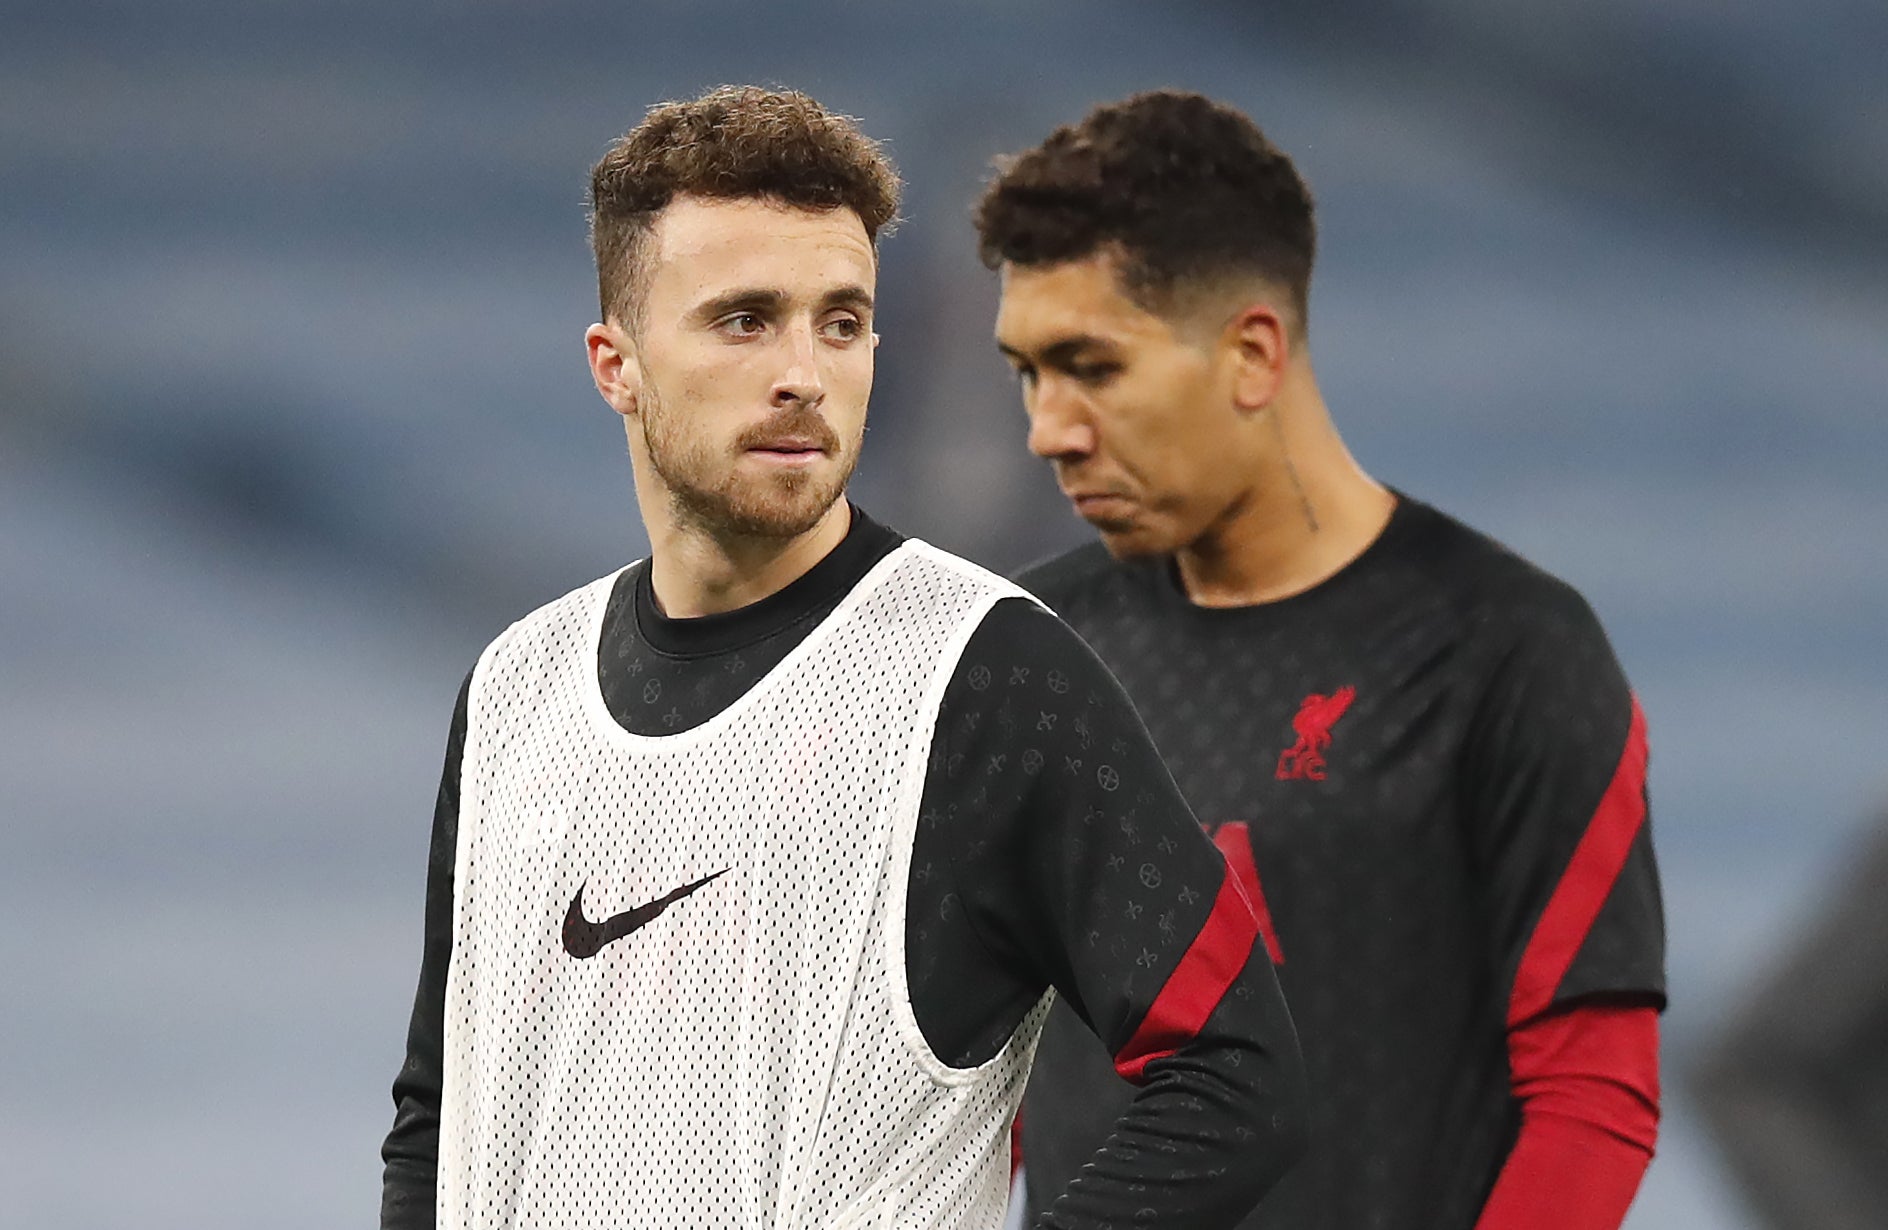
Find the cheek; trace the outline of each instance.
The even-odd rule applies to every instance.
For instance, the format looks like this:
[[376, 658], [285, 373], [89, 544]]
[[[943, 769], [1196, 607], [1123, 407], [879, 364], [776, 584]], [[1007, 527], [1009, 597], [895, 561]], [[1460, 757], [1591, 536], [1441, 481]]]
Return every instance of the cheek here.
[[1169, 389], [1162, 388], [1156, 380], [1123, 386], [1104, 398], [1094, 414], [1101, 451], [1117, 463], [1150, 481], [1165, 486], [1183, 469], [1190, 454], [1201, 445], [1196, 417], [1188, 414], [1174, 402]]
[[1218, 501], [1236, 477], [1238, 450], [1229, 433], [1209, 414], [1182, 407], [1164, 398], [1141, 403], [1135, 412], [1118, 414], [1103, 429], [1103, 452], [1142, 484], [1153, 505], [1173, 509]]
[[727, 355], [712, 355], [679, 367], [673, 381], [672, 410], [699, 428], [710, 429], [723, 419], [735, 418], [766, 399], [767, 382], [755, 362], [729, 361]]
[[827, 397], [826, 412], [831, 420], [863, 421], [874, 377], [874, 358], [870, 349], [839, 353], [823, 374]]
[[860, 394], [869, 390], [873, 380], [875, 361], [875, 353], [869, 343], [859, 342], [844, 350], [834, 352], [826, 373], [829, 384], [834, 387], [842, 387], [852, 393]]

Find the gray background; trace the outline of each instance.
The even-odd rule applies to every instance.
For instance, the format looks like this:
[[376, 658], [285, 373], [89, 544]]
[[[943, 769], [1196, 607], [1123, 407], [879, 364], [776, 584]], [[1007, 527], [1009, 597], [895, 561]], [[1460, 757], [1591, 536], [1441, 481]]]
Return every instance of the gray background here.
[[1688, 1105], [1682, 1072], [1748, 981], [1790, 938], [1888, 782], [1888, 548], [1888, 80], [1888, 7], [1852, 0], [1767, 4], [1668, 0], [1040, 3], [732, 5], [127, 1], [0, 16], [0, 1224], [40, 1227], [307, 1228], [373, 1224], [380, 1138], [416, 967], [424, 842], [452, 693], [482, 644], [512, 617], [642, 552], [618, 423], [590, 389], [579, 334], [595, 313], [581, 211], [587, 164], [651, 102], [733, 79], [804, 87], [887, 140], [909, 182], [908, 221], [884, 247], [879, 388], [857, 498], [893, 525], [1005, 568], [1085, 536], [1024, 448], [1018, 399], [988, 341], [995, 285], [976, 263], [966, 212], [992, 156], [1131, 88], [1183, 84], [1243, 105], [1297, 158], [1320, 199], [1325, 252], [1314, 292], [1314, 355], [1329, 402], [1367, 468], [1496, 534], [1584, 589], [1607, 622], [1651, 719], [1655, 816], [1672, 932], [1666, 1130], [1631, 1227], [1750, 1227]]

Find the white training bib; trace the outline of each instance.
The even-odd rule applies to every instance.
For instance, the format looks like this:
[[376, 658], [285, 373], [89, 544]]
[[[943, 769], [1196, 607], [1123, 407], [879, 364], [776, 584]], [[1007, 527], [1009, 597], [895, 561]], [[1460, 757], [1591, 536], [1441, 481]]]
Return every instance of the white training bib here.
[[665, 738], [632, 735], [610, 717], [596, 679], [599, 635], [614, 576], [586, 586], [515, 624], [483, 654], [469, 690], [446, 1009], [438, 1200], [441, 1230], [922, 1230], [995, 1230], [1008, 1193], [1008, 1126], [1020, 1099], [1045, 1005], [1033, 1012], [998, 1056], [975, 1069], [951, 1069], [930, 1053], [914, 1020], [906, 982], [904, 897], [938, 705], [967, 641], [994, 602], [1022, 591], [970, 563], [910, 540], [881, 561], [818, 627], [744, 697], [702, 725]]

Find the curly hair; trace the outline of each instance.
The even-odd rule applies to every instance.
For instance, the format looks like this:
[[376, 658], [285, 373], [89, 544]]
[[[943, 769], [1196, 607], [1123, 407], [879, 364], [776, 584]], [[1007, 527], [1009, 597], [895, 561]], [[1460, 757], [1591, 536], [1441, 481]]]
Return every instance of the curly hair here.
[[861, 132], [855, 120], [830, 111], [802, 92], [724, 85], [692, 100], [663, 102], [651, 108], [641, 123], [615, 141], [592, 169], [589, 208], [591, 242], [596, 261], [600, 303], [605, 319], [634, 321], [647, 241], [658, 215], [679, 195], [728, 199], [761, 198], [809, 210], [852, 209], [873, 242], [896, 221], [900, 185], [896, 170], [877, 144]]
[[1114, 255], [1124, 291], [1145, 309], [1159, 311], [1173, 307], [1177, 292], [1234, 276], [1256, 276], [1286, 289], [1300, 328], [1304, 327], [1316, 240], [1312, 195], [1291, 161], [1240, 111], [1195, 93], [1161, 89], [1094, 108], [1079, 124], [1060, 127], [1037, 147], [998, 162], [998, 171], [974, 210], [982, 260], [988, 267], [1053, 265], [1105, 253]]

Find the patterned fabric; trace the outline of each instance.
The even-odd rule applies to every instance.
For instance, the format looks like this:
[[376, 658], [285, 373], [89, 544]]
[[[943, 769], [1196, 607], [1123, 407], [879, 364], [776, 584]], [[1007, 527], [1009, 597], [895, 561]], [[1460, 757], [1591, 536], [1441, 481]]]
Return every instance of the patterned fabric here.
[[[1020, 578], [1087, 638], [1129, 691], [1194, 811], [1242, 866], [1303, 1046], [1310, 1080], [1312, 1149], [1245, 1225], [1300, 1230], [1463, 1230], [1472, 1225], [1513, 1141], [1518, 1121], [1505, 1048], [1510, 1004], [1538, 1011], [1600, 994], [1663, 1003], [1663, 934], [1658, 882], [1644, 811], [1643, 756], [1633, 759], [1634, 700], [1597, 620], [1575, 591], [1434, 509], [1404, 497], [1383, 535], [1352, 564], [1305, 594], [1255, 607], [1204, 610], [1187, 603], [1167, 561], [1116, 564], [1098, 546], [1077, 550]], [[1032, 1203], [1074, 1174], [1129, 1097], [1104, 1050], [1060, 1008], [1046, 1027], [1025, 1115], [1024, 1151]]]
[[1000, 1225], [1008, 1189], [1007, 1123], [1020, 1097], [1040, 1010], [990, 1062], [951, 1070], [929, 1053], [905, 989], [904, 895], [932, 727], [956, 657], [990, 605], [1014, 589], [967, 564], [912, 541], [889, 556], [770, 675], [705, 724], [666, 739], [636, 736], [613, 721], [596, 683], [597, 635], [612, 579], [597, 582], [514, 626], [484, 656], [470, 688], [457, 848], [452, 961], [446, 992], [439, 1174], [440, 1224], [451, 1227], [904, 1227]]
[[[924, 1048], [954, 1069], [982, 1068], [1040, 1019], [1037, 1008], [1051, 985], [1143, 1081], [1132, 1107], [1039, 1226], [1092, 1230], [1138, 1221], [1219, 1230], [1232, 1227], [1302, 1151], [1304, 1090], [1296, 1039], [1253, 918], [1223, 859], [1200, 831], [1121, 687], [1067, 625], [1021, 593], [995, 601], [965, 644], [938, 706], [905, 889], [905, 987]], [[615, 725], [649, 742], [692, 737], [769, 680], [904, 539], [855, 508], [845, 541], [794, 582], [757, 603], [718, 615], [672, 620], [660, 611], [642, 564], [619, 572], [602, 615], [595, 652], [596, 686]], [[403, 1065], [393, 1088], [396, 1116], [383, 1146], [382, 1230], [435, 1230], [447, 971], [454, 961], [454, 877], [471, 677], [456, 702], [435, 812], [427, 879], [425, 943]], [[725, 873], [706, 872], [614, 914], [579, 896], [561, 924], [567, 953], [602, 953], [715, 888]]]

